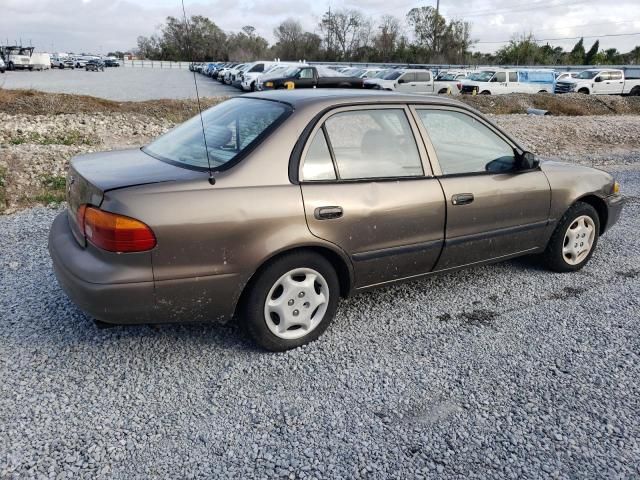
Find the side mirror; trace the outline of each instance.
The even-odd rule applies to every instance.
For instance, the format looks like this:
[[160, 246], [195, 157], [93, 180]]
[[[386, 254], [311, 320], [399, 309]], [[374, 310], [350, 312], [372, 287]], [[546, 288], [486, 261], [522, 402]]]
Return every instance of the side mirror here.
[[399, 84], [407, 83], [406, 82], [406, 80], [404, 79], [400, 79], [396, 82]]
[[533, 153], [526, 151], [518, 154], [516, 158], [517, 158], [518, 170], [532, 170], [538, 168], [540, 163]]
[[603, 81], [602, 77], [597, 77], [593, 80], [596, 82], [601, 82]]

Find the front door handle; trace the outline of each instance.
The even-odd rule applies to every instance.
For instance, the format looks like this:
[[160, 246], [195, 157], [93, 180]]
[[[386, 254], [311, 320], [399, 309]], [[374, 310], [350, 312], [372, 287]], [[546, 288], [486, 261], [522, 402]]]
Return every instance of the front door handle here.
[[315, 209], [314, 214], [315, 218], [318, 220], [335, 219], [339, 218], [343, 216], [343, 211], [342, 207], [338, 206], [328, 206], [324, 207], [319, 207]]
[[463, 193], [459, 194], [456, 194], [452, 196], [451, 200], [453, 205], [464, 205], [472, 203], [474, 199], [474, 195], [471, 193]]

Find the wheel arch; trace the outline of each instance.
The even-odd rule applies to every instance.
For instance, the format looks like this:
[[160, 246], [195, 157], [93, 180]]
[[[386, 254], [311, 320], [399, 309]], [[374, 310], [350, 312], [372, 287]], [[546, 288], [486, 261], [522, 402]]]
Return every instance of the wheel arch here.
[[590, 205], [595, 209], [597, 213], [599, 218], [600, 228], [599, 235], [602, 235], [605, 231], [607, 226], [608, 218], [608, 210], [606, 202], [601, 198], [594, 194], [588, 194], [582, 197], [581, 197], [576, 200], [573, 205], [578, 202], [586, 203]]
[[353, 268], [346, 254], [339, 252], [332, 248], [325, 245], [310, 244], [308, 245], [298, 246], [284, 249], [275, 253], [263, 260], [259, 267], [258, 267], [245, 284], [235, 306], [235, 312], [236, 316], [244, 301], [251, 287], [261, 272], [265, 270], [268, 266], [279, 259], [292, 253], [305, 252], [315, 253], [326, 259], [334, 268], [338, 277], [340, 289], [340, 296], [344, 298], [350, 295], [353, 290], [354, 280], [354, 275]]

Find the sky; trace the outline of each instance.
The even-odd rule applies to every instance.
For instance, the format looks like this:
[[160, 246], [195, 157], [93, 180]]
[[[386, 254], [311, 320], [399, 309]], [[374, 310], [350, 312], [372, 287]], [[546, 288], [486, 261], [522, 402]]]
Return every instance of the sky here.
[[[0, 43], [31, 42], [37, 51], [106, 53], [117, 50], [125, 51], [135, 48], [138, 35], [149, 36], [155, 32], [167, 16], [182, 16], [180, 0], [0, 0]], [[640, 43], [640, 15], [639, 0], [617, 0], [613, 2], [598, 0], [441, 0], [441, 13], [448, 19], [454, 18], [469, 21], [472, 25], [472, 38], [477, 41], [474, 51], [493, 52], [511, 38], [531, 32], [539, 39], [549, 39], [585, 36], [585, 48], [589, 48], [598, 35], [639, 33], [635, 35], [600, 37], [600, 48], [616, 48], [625, 53]], [[374, 20], [387, 13], [402, 18], [413, 7], [435, 5], [435, 0], [420, 3], [408, 0], [397, 0], [392, 4], [387, 0], [333, 0], [329, 1], [305, 0], [184, 0], [188, 16], [199, 14], [207, 16], [225, 31], [239, 31], [245, 24], [253, 25], [261, 35], [273, 42], [273, 28], [287, 18], [298, 19], [308, 31], [315, 31], [320, 18], [330, 5], [332, 9], [357, 8]], [[549, 41], [553, 45], [571, 49], [577, 39]]]

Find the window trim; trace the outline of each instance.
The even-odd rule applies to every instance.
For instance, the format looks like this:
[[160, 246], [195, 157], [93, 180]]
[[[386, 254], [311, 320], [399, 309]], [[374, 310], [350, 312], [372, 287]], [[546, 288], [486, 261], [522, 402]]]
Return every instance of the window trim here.
[[449, 174], [443, 174], [435, 148], [426, 128], [420, 120], [418, 111], [425, 110], [432, 110], [459, 113], [466, 115], [477, 121], [487, 127], [516, 151], [524, 151], [516, 142], [501, 131], [497, 126], [481, 117], [465, 109], [454, 106], [450, 107], [438, 105], [411, 104], [410, 107], [411, 112], [414, 116], [427, 151], [432, 164], [431, 165], [435, 177], [440, 178], [460, 177], [465, 176], [498, 175], [507, 174], [511, 172], [469, 172]]
[[[329, 109], [316, 117], [315, 123], [304, 140], [304, 144], [297, 160], [297, 183], [301, 184], [352, 183], [390, 181], [414, 180], [433, 177], [433, 173], [425, 146], [421, 139], [417, 123], [407, 104], [403, 103], [395, 103], [393, 104], [369, 104], [347, 105]], [[325, 123], [328, 119], [337, 114], [363, 110], [402, 110], [405, 115], [415, 142], [423, 174], [418, 176], [386, 177], [347, 179], [340, 178], [330, 137], [326, 131]], [[336, 179], [326, 180], [305, 180], [303, 174], [304, 163], [307, 153], [316, 134], [320, 129], [323, 129], [334, 167]]]

